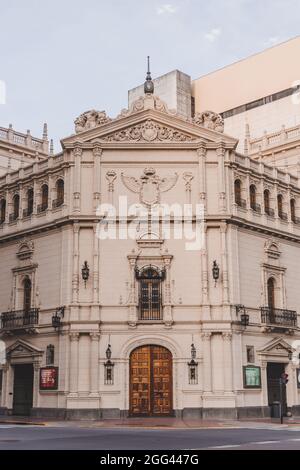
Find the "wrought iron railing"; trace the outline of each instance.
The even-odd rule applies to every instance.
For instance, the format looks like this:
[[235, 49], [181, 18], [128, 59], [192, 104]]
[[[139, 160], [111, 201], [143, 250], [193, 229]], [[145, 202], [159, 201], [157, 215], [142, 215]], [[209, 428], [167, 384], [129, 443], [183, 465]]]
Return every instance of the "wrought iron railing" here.
[[283, 212], [278, 212], [278, 217], [282, 220], [286, 221], [288, 220], [288, 216], [287, 213]]
[[28, 310], [24, 310], [5, 312], [1, 313], [1, 329], [21, 329], [36, 325], [38, 324], [39, 318], [39, 309], [30, 309]]
[[48, 208], [48, 204], [46, 203], [41, 203], [43, 204], [39, 204], [37, 207], [37, 212], [40, 213], [45, 212]]
[[265, 208], [265, 212], [268, 216], [273, 217], [275, 216], [275, 210], [271, 208]]
[[246, 209], [247, 206], [246, 201], [246, 200], [239, 198], [237, 198], [235, 202], [236, 202], [237, 206], [242, 207], [240, 208]]
[[260, 204], [256, 203], [252, 203], [251, 205], [251, 209], [256, 212], [259, 213], [261, 213], [261, 208]]
[[27, 209], [23, 209], [23, 216], [24, 218], [29, 217], [32, 215], [33, 211], [33, 209], [31, 208], [25, 208]]
[[273, 325], [281, 327], [297, 327], [297, 312], [295, 311], [284, 309], [280, 309], [268, 307], [261, 307], [261, 320], [263, 324]]
[[20, 217], [14, 213], [10, 214], [9, 215], [9, 222], [11, 222], [15, 221]]
[[55, 199], [57, 200], [53, 200], [52, 203], [52, 208], [54, 209], [62, 206], [64, 202], [62, 199]]

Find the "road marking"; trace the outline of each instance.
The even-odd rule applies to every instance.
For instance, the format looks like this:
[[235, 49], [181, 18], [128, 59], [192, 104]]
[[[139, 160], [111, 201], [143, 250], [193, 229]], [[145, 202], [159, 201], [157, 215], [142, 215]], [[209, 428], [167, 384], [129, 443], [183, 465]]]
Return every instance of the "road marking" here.
[[294, 439], [289, 439], [289, 441], [300, 441], [300, 438], [292, 438]]
[[249, 443], [252, 445], [261, 445], [270, 444], [279, 443], [282, 441], [278, 441], [273, 440], [269, 441], [265, 441], [253, 442]]

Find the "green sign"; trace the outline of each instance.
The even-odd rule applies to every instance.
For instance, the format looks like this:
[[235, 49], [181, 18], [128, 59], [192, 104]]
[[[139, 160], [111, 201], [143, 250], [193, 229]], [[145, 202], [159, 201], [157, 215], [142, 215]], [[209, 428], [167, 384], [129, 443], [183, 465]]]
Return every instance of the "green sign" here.
[[245, 366], [243, 367], [244, 377], [244, 388], [261, 388], [261, 371], [260, 367], [254, 366]]

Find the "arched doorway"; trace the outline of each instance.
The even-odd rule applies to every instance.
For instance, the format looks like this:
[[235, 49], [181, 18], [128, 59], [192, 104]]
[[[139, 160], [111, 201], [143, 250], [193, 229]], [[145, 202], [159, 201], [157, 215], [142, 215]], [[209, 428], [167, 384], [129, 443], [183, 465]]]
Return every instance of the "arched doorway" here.
[[164, 347], [156, 345], [147, 345], [136, 348], [130, 355], [130, 416], [166, 416], [172, 414], [172, 355], [170, 351]]

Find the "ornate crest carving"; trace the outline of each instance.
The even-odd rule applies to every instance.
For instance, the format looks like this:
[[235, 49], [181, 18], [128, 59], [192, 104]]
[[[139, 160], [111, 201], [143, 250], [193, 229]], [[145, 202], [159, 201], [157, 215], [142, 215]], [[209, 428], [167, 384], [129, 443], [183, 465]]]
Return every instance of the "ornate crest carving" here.
[[195, 117], [192, 120], [193, 123], [200, 126], [220, 132], [224, 132], [224, 122], [222, 117], [218, 114], [214, 112], [210, 111], [205, 111], [200, 113], [196, 113]]
[[113, 192], [114, 190], [114, 181], [116, 180], [117, 176], [116, 172], [113, 170], [108, 170], [106, 174], [106, 178], [108, 182], [108, 190], [109, 192]]
[[163, 112], [170, 115], [176, 115], [176, 110], [170, 110], [165, 102], [161, 100], [158, 96], [141, 96], [136, 100], [132, 104], [129, 109], [123, 109], [116, 119], [120, 119], [136, 113], [142, 111], [146, 109], [154, 109], [158, 111]]
[[21, 240], [18, 247], [17, 256], [20, 260], [31, 259], [34, 251], [34, 242], [25, 238], [22, 240]]
[[78, 133], [82, 132], [107, 123], [111, 121], [111, 120], [112, 119], [107, 116], [105, 111], [103, 111], [89, 110], [80, 115], [78, 118], [76, 118], [74, 122], [75, 126], [75, 132]]
[[170, 127], [160, 124], [149, 119], [143, 123], [137, 125], [132, 127], [127, 128], [110, 135], [102, 137], [102, 140], [106, 142], [119, 142], [132, 141], [137, 142], [141, 141], [148, 142], [158, 141], [163, 142], [189, 142], [197, 139], [196, 137], [182, 132]]
[[164, 178], [160, 178], [156, 173], [156, 170], [152, 168], [146, 168], [144, 171], [142, 176], [138, 179], [134, 177], [126, 176], [122, 173], [121, 178], [124, 185], [131, 191], [140, 195], [140, 202], [148, 206], [159, 203], [160, 201], [160, 193], [168, 191], [174, 187], [178, 179], [178, 174], [176, 173], [172, 176]]

